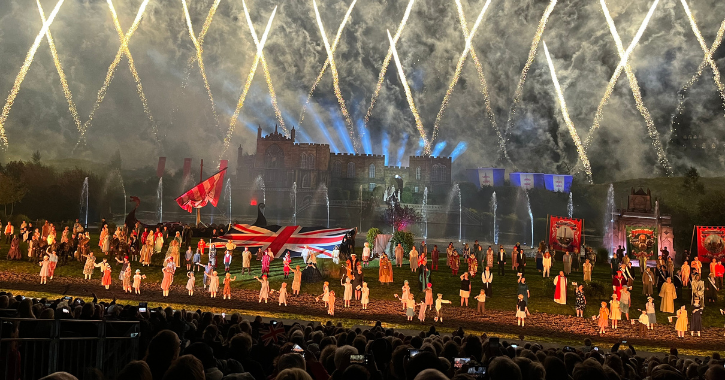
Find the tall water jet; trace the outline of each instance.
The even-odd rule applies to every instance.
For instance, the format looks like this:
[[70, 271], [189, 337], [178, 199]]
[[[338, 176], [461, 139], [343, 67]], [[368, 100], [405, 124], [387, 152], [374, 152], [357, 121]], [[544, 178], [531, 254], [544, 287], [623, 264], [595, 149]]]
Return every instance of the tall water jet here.
[[266, 206], [266, 189], [264, 181], [262, 176], [260, 175], [258, 176], [257, 176], [253, 184], [252, 189], [258, 189], [262, 191], [262, 203], [265, 203]]
[[228, 177], [225, 186], [225, 197], [228, 203], [228, 225], [231, 226], [232, 222], [232, 194], [231, 179], [229, 178]]
[[569, 192], [569, 195], [567, 207], [568, 218], [573, 218], [573, 207], [574, 209], [573, 202], [573, 196], [571, 192]]
[[87, 228], [88, 226], [88, 208], [89, 202], [88, 204], [89, 194], [89, 181], [88, 177], [85, 177], [83, 184], [81, 193], [80, 198], [79, 216], [84, 219], [84, 227]]
[[534, 221], [531, 206], [529, 195], [527, 190], [523, 190], [526, 197], [527, 211], [530, 219], [531, 231], [531, 243], [530, 247], [533, 248], [534, 246]]
[[448, 200], [448, 208], [449, 210], [451, 205], [454, 197], [458, 197], [459, 208], [458, 212], [459, 216], [459, 232], [458, 241], [461, 242], [462, 240], [462, 206], [461, 193], [459, 185], [455, 184], [451, 190]]
[[613, 184], [610, 184], [607, 193], [606, 205], [604, 223], [605, 232], [604, 234], [605, 240], [609, 240], [603, 242], [603, 246], [608, 247], [610, 257], [614, 251], [614, 216], [616, 212], [614, 194], [614, 189]]
[[362, 209], [363, 204], [362, 191], [363, 187], [364, 186], [360, 185], [359, 200], [360, 201], [359, 208], [359, 230], [357, 231], [362, 231], [362, 213], [363, 207]]
[[499, 230], [499, 226], [496, 219], [497, 213], [497, 198], [495, 190], [491, 196], [490, 205], [490, 209], [493, 216], [493, 229], [492, 227], [493, 243], [498, 245]]
[[422, 207], [422, 214], [425, 226], [424, 235], [424, 239], [427, 239], [428, 231], [428, 217], [427, 213], [428, 191], [427, 185], [424, 189]]
[[291, 196], [293, 196], [294, 213], [293, 214], [293, 225], [297, 225], [297, 186], [296, 182], [293, 182], [292, 191]]
[[163, 177], [160, 177], [159, 180], [157, 190], [157, 216], [160, 224], [163, 220]]
[[323, 184], [325, 197], [327, 212], [327, 228], [331, 227], [330, 226], [330, 206], [328, 190], [326, 186], [326, 185]]

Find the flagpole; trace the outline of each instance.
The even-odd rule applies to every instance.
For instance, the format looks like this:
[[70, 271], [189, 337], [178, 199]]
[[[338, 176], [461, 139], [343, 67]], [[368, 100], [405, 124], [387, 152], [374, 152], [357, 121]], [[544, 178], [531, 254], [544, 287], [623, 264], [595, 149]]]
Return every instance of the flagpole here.
[[[201, 222], [200, 215], [200, 208], [197, 208], [196, 221], [196, 225], [198, 228]], [[200, 182], [203, 182], [203, 159], [201, 159], [200, 168]]]

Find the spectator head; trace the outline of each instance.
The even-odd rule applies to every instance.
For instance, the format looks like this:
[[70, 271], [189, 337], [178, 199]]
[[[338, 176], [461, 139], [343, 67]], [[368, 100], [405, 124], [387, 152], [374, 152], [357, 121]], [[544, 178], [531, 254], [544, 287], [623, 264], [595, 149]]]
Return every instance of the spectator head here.
[[406, 380], [412, 380], [421, 372], [426, 369], [436, 369], [440, 368], [440, 361], [435, 353], [425, 351], [421, 351], [415, 356], [409, 359], [405, 367]]
[[[177, 334], [170, 330], [162, 330], [152, 338], [148, 346], [144, 360], [148, 365], [155, 380], [161, 379], [166, 371], [177, 358], [179, 353], [180, 346], [180, 342]], [[203, 365], [201, 369], [203, 374]]]
[[553, 380], [568, 379], [568, 374], [565, 364], [562, 360], [555, 356], [549, 356], [544, 360], [543, 364], [546, 371], [546, 380]]
[[191, 355], [183, 355], [174, 361], [173, 363], [164, 374], [162, 378], [164, 380], [204, 380], [205, 378], [204, 368], [200, 360]]
[[592, 358], [588, 359], [575, 365], [572, 375], [573, 380], [606, 380], [608, 379], [601, 364], [596, 360]]
[[30, 318], [34, 319], [36, 318], [33, 312], [33, 306], [32, 301], [30, 298], [26, 298], [21, 300], [18, 309], [18, 316], [21, 318]]
[[337, 348], [334, 355], [334, 362], [336, 370], [344, 371], [349, 364], [349, 359], [350, 355], [359, 354], [356, 348], [352, 346], [346, 345]]
[[7, 295], [3, 295], [1, 296], [0, 297], [0, 309], [7, 309], [9, 305], [9, 298]]
[[522, 380], [545, 380], [545, 372], [544, 368], [541, 364], [530, 359], [525, 357], [517, 357], [513, 359], [521, 371]]
[[191, 355], [195, 357], [200, 360], [205, 370], [211, 368], [217, 367], [216, 359], [215, 358], [211, 347], [205, 343], [201, 342], [197, 342], [192, 344], [184, 350], [184, 355]]
[[725, 368], [721, 365], [711, 365], [707, 370], [704, 375], [704, 379], [707, 380], [716, 380], [725, 379]]
[[239, 360], [247, 357], [250, 351], [253, 344], [251, 336], [247, 333], [244, 332], [237, 335], [232, 338], [229, 344], [230, 354], [232, 358]]
[[118, 380], [153, 380], [152, 375], [149, 367], [147, 363], [143, 361], [131, 361], [121, 370], [116, 378]]
[[304, 370], [306, 370], [306, 366], [305, 359], [300, 354], [294, 353], [289, 353], [280, 356], [277, 360], [276, 367], [278, 373], [286, 369], [297, 368]]
[[51, 320], [55, 318], [55, 314], [53, 309], [49, 308], [45, 308], [40, 314], [39, 319], [42, 319]]
[[69, 373], [65, 372], [56, 372], [52, 374], [51, 374], [40, 379], [41, 380], [78, 380], [76, 377]]
[[352, 364], [346, 368], [341, 377], [347, 380], [369, 380], [370, 374], [368, 370], [364, 367], [358, 364]]
[[303, 370], [298, 368], [290, 368], [281, 371], [278, 373], [275, 380], [312, 380], [311, 376]]
[[490, 380], [522, 380], [522, 374], [520, 369], [515, 362], [506, 356], [500, 356], [495, 358], [490, 362], [487, 373]]
[[448, 380], [448, 378], [445, 374], [440, 371], [436, 369], [426, 369], [422, 371], [413, 379], [416, 380]]

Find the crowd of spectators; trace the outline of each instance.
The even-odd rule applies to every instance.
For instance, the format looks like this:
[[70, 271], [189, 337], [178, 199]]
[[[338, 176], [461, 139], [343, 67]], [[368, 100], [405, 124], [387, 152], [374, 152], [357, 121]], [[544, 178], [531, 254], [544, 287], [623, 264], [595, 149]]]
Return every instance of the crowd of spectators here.
[[[226, 316], [200, 311], [174, 310], [170, 308], [140, 311], [138, 306], [63, 298], [55, 300], [32, 299], [0, 292], [0, 312], [18, 317], [33, 319], [127, 320], [140, 322], [140, 348], [138, 360], [130, 361], [115, 377], [119, 380], [182, 380], [191, 379], [228, 380], [547, 380], [674, 380], [684, 379], [725, 380], [725, 362], [717, 352], [706, 358], [680, 357], [675, 348], [665, 355], [639, 355], [631, 345], [616, 344], [610, 348], [594, 347], [587, 339], [582, 347], [546, 348], [536, 343], [511, 344], [493, 337], [466, 334], [462, 328], [445, 337], [431, 327], [429, 331], [410, 335], [382, 327], [380, 322], [370, 329], [350, 329], [331, 322], [284, 325], [278, 322], [263, 323], [261, 316], [249, 321], [236, 314]], [[87, 367], [78, 379], [104, 379], [100, 370]], [[73, 375], [59, 371], [44, 378], [50, 379], [75, 379]], [[11, 333], [22, 338], [40, 333], [34, 330], [24, 331], [19, 328]]]

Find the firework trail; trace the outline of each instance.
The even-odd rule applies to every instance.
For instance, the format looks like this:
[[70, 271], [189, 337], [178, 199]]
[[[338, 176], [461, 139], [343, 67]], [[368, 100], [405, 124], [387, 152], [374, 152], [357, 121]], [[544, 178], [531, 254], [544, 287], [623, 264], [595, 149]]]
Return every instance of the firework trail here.
[[[203, 48], [194, 33], [187, 5], [186, 0], [182, 0], [183, 8], [190, 37], [196, 49], [196, 58], [206, 91], [210, 100], [212, 113], [216, 125], [218, 128], [218, 117], [212, 93], [209, 85], [204, 66], [203, 57]], [[210, 24], [211, 19], [207, 17]]]
[[[136, 69], [134, 61], [127, 44], [123, 53], [127, 58], [130, 71], [133, 77], [140, 100], [141, 100], [144, 112], [147, 116], [152, 126], [152, 130], [157, 146], [160, 147], [161, 145], [158, 135], [157, 125], [155, 121], [148, 105], [140, 78]], [[111, 12], [114, 25], [119, 37], [119, 39], [123, 45], [124, 34], [119, 21], [114, 7], [111, 0], [108, 0], [109, 8]]]
[[411, 91], [407, 82], [403, 68], [398, 56], [393, 39], [388, 29], [388, 35], [391, 45], [393, 56], [404, 91], [412, 113], [414, 117], [417, 129], [424, 143], [424, 155], [430, 156], [431, 152], [431, 143], [427, 138], [426, 133], [414, 102]]
[[613, 74], [605, 90], [604, 96], [602, 98], [596, 111], [593, 124], [588, 134], [584, 144], [585, 148], [588, 148], [594, 135], [595, 131], [599, 128], [603, 115], [603, 109], [610, 97], [614, 89], [614, 87], [630, 55], [636, 46], [645, 30], [652, 15], [658, 4], [659, 0], [655, 0], [649, 10], [632, 41], [620, 59], [620, 61]]
[[[383, 84], [386, 72], [393, 54], [393, 48], [390, 47], [383, 62], [382, 67], [379, 73], [378, 80], [372, 96], [370, 105], [364, 118], [363, 129], [365, 130], [370, 117], [371, 117], [372, 111]], [[407, 6], [403, 17], [393, 37], [393, 42], [396, 44], [405, 26], [413, 6], [415, 0], [410, 0]]]
[[[496, 133], [499, 141], [499, 147], [503, 152], [505, 149], [505, 141], [496, 123], [495, 115], [492, 109], [486, 78], [483, 72], [483, 68], [478, 58], [473, 45], [470, 48], [470, 55], [474, 62], [481, 84], [481, 91], [484, 98], [484, 103], [486, 108], [486, 112], [492, 127]], [[469, 32], [464, 12], [459, 0], [457, 0], [456, 3], [459, 15], [460, 22], [464, 37], [466, 40], [468, 38]]]
[[[558, 0], [552, 0], [545, 10], [540, 21], [531, 46], [528, 57], [520, 76], [518, 84], [516, 88], [510, 109], [508, 119], [504, 128], [503, 138], [507, 141], [509, 132], [513, 124], [513, 118], [515, 115], [516, 107], [523, 93], [523, 87], [529, 70], [536, 56], [536, 52], [547, 23], [548, 19], [554, 8]], [[506, 142], [505, 140], [503, 144], [503, 151], [499, 152], [510, 162], [510, 160], [505, 146]]]
[[[439, 126], [441, 120], [444, 112], [449, 102], [453, 90], [459, 79], [463, 65], [465, 62], [469, 52], [472, 49], [471, 42], [476, 32], [482, 21], [483, 16], [490, 4], [491, 0], [487, 0], [477, 18], [472, 29], [471, 28], [470, 35], [464, 28], [464, 35], [468, 34], [465, 38], [465, 47], [459, 58], [452, 78], [443, 100], [439, 111], [436, 117], [431, 138], [431, 144], [436, 140]], [[456, 4], [459, 9], [462, 10], [460, 0], [456, 0]], [[459, 11], [459, 15], [463, 13]]]
[[339, 78], [338, 73], [331, 48], [325, 32], [316, 2], [317, 1], [313, 0], [313, 5], [315, 12], [317, 23], [319, 27], [328, 56], [329, 60], [329, 64], [333, 79], [333, 88], [336, 96], [344, 119], [347, 125], [348, 132], [353, 143], [354, 154], [358, 152], [360, 145], [359, 137], [355, 135], [355, 130], [339, 86]]
[[[199, 45], [203, 47], [203, 42], [206, 35], [208, 31], [213, 18], [221, 0], [215, 0], [210, 9], [201, 30], [199, 34], [196, 38], [199, 44]], [[197, 61], [197, 55], [191, 55], [188, 60], [185, 72], [185, 76], [182, 82], [182, 88], [185, 88], [188, 82], [192, 65]]]
[[[661, 143], [659, 134], [656, 128], [649, 112], [643, 101], [640, 88], [636, 77], [629, 63], [625, 63], [624, 68], [625, 72], [628, 79], [637, 108], [645, 120], [650, 138], [651, 138], [660, 163], [665, 170], [667, 176], [672, 176], [672, 168], [667, 158]], [[600, 0], [601, 5], [611, 33], [614, 39], [620, 58], [624, 56], [624, 50], [623, 45], [604, 0]]]
[[[78, 130], [80, 131], [81, 127], [81, 123], [76, 106], [72, 98], [72, 94], [69, 88], [65, 74], [60, 60], [50, 31], [48, 28], [46, 35], [47, 40], [49, 45], [52, 57], [60, 79], [60, 83], [66, 99], [68, 103], [70, 113], [75, 123]], [[45, 24], [46, 20], [44, 12], [39, 0], [36, 1], [43, 24]]]
[[[713, 72], [713, 78], [718, 90], [718, 92], [724, 104], [725, 104], [725, 88], [720, 79], [720, 73], [712, 57], [713, 52], [710, 52], [707, 47], [693, 16], [686, 1], [685, 0], [681, 0], [681, 3], [688, 17], [690, 24], [695, 35], [705, 55], [704, 59], [711, 68]], [[722, 34], [718, 34], [718, 38], [716, 40], [722, 38]]]
[[[272, 104], [280, 127], [281, 127], [285, 135], [288, 133], [280, 110], [278, 106], [276, 94], [271, 80], [271, 76], [264, 56], [262, 52], [260, 59], [265, 77], [268, 87]], [[243, 0], [243, 7], [248, 25], [255, 44], [258, 48], [259, 42], [245, 2]]]
[[[329, 64], [329, 56], [325, 61], [321, 70], [312, 86], [309, 91], [305, 102], [301, 111], [298, 124], [301, 124], [304, 119], [305, 114], [310, 102], [314, 91], [321, 80]], [[332, 52], [334, 54], [344, 28], [349, 19], [350, 15], [357, 0], [354, 0], [349, 7], [346, 13], [344, 18], [339, 27], [331, 48]]]
[[20, 87], [31, 65], [35, 54], [44, 36], [48, 31], [50, 26], [54, 20], [64, 0], [59, 0], [46, 21], [43, 25], [35, 40], [27, 54], [23, 64], [17, 76], [0, 115], [0, 142], [2, 142], [4, 149], [7, 149], [8, 145], [7, 137], [5, 133], [4, 125], [8, 117], [15, 99], [20, 89]]
[[549, 68], [560, 105], [564, 120], [576, 146], [579, 157], [584, 166], [588, 181], [592, 184], [592, 173], [590, 163], [585, 150], [574, 125], [569, 116], [564, 96], [559, 84], [555, 71], [555, 69], [548, 50], [544, 41], [543, 45]]
[[249, 72], [241, 94], [239, 98], [234, 112], [231, 118], [230, 123], [224, 142], [224, 146], [220, 156], [220, 160], [223, 157], [229, 146], [237, 121], [237, 119], [242, 108], [250, 87], [260, 60], [264, 46], [275, 15], [277, 7], [275, 6], [271, 14], [260, 42], [257, 46], [257, 48], [252, 65]]
[[144, 13], [149, 0], [144, 0], [139, 9], [133, 23], [125, 35], [118, 50], [114, 59], [109, 67], [103, 84], [98, 92], [96, 101], [93, 106], [92, 110], [87, 120], [83, 125], [77, 144], [73, 151], [81, 144], [85, 142], [86, 137], [85, 135], [92, 122], [94, 116], [104, 99], [111, 82], [113, 79], [115, 71], [128, 45], [130, 39], [135, 31], [136, 31]]

